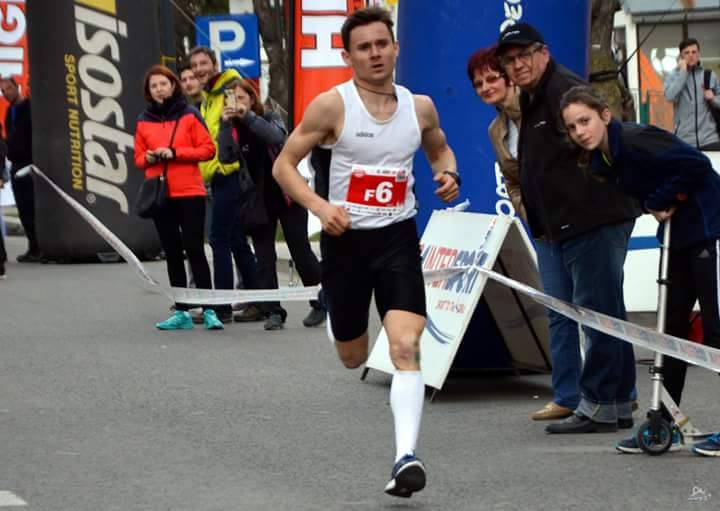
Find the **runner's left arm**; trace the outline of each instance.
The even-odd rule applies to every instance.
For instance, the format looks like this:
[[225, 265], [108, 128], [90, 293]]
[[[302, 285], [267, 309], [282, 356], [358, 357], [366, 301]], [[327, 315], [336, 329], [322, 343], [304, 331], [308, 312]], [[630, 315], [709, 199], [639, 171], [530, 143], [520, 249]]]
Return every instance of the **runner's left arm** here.
[[459, 194], [459, 175], [457, 169], [457, 165], [454, 153], [447, 143], [446, 136], [440, 127], [438, 113], [431, 99], [426, 96], [415, 96], [415, 105], [422, 136], [422, 145], [434, 175], [433, 180], [437, 182], [439, 187], [435, 192], [441, 200], [448, 203], [458, 198]]

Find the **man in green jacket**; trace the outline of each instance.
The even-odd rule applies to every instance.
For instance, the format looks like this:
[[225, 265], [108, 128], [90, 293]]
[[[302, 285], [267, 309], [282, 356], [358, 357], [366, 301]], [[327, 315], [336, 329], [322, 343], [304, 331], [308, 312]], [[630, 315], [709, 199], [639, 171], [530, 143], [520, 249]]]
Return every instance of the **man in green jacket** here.
[[[204, 182], [210, 185], [212, 196], [212, 206], [210, 232], [210, 243], [213, 253], [214, 289], [234, 289], [233, 256], [245, 289], [258, 289], [255, 255], [248, 243], [240, 223], [240, 185], [237, 173], [240, 162], [220, 163], [217, 150], [214, 159], [199, 163]], [[236, 70], [230, 69], [220, 72], [216, 56], [212, 49], [205, 47], [196, 47], [190, 53], [190, 64], [195, 75], [203, 87], [203, 100], [200, 109], [208, 129], [216, 145], [225, 101], [225, 85], [242, 78]], [[229, 304], [217, 310], [218, 318], [224, 322], [232, 321], [232, 308]], [[264, 319], [260, 315], [257, 320]]]

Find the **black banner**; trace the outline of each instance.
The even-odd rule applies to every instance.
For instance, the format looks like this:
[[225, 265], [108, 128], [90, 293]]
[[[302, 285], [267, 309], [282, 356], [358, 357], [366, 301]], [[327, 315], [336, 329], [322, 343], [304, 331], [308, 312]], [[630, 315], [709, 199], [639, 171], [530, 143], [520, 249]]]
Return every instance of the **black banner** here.
[[[139, 219], [133, 211], [134, 199], [144, 174], [133, 165], [133, 142], [136, 118], [145, 106], [142, 90], [142, 82], [146, 69], [160, 61], [157, 0], [29, 0], [27, 5], [30, 76], [32, 94], [33, 162], [60, 187], [87, 208], [141, 258], [153, 257], [161, 250], [152, 222]], [[97, 260], [112, 249], [46, 184], [35, 178], [36, 219], [39, 243], [44, 254], [51, 259], [68, 262]]]

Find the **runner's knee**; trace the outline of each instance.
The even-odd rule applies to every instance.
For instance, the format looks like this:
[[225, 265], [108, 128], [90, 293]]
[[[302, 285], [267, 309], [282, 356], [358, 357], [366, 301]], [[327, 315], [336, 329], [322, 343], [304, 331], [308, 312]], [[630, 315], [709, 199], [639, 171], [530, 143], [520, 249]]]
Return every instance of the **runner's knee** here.
[[391, 359], [395, 365], [401, 364], [414, 363], [418, 361], [420, 348], [418, 335], [413, 334], [406, 334], [399, 337], [390, 344], [390, 355]]

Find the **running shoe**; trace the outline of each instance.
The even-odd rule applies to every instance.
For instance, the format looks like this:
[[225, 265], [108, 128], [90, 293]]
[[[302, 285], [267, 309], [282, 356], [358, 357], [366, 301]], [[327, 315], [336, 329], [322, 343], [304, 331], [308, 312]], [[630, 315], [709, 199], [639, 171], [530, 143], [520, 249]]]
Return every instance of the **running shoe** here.
[[161, 330], [185, 330], [193, 328], [193, 323], [190, 314], [186, 311], [176, 311], [171, 317], [164, 321], [157, 323], [156, 327]]
[[720, 456], [720, 432], [717, 432], [705, 440], [701, 442], [694, 444], [692, 449], [694, 453], [704, 456], [708, 456], [715, 457]]
[[[629, 438], [617, 442], [615, 446], [616, 450], [622, 453], [633, 454], [641, 454], [643, 451], [638, 443], [635, 434]], [[672, 427], [672, 440], [671, 445], [668, 451], [673, 452], [679, 451], [682, 447], [682, 440], [679, 429], [675, 426]], [[648, 434], [647, 429], [644, 434], [647, 438]]]
[[411, 497], [413, 493], [421, 490], [425, 487], [426, 481], [426, 471], [424, 465], [420, 459], [413, 454], [404, 455], [393, 467], [391, 477], [385, 488], [385, 493], [395, 496], [405, 498]]
[[224, 325], [218, 318], [214, 310], [208, 309], [203, 312], [203, 316], [204, 328], [207, 330], [224, 330]]

